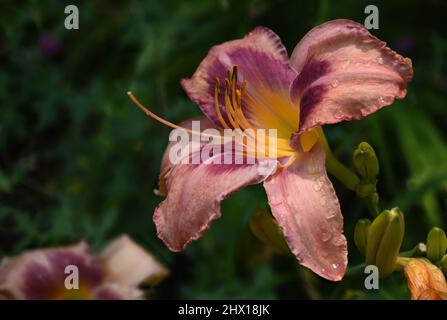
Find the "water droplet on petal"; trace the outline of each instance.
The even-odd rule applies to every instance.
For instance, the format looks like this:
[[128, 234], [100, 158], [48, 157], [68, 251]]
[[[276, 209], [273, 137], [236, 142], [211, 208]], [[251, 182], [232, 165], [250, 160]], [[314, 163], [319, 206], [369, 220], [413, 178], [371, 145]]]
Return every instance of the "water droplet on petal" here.
[[327, 198], [324, 196], [322, 196], [322, 198], [321, 196], [319, 200], [320, 204], [320, 205], [325, 206], [327, 202]]
[[332, 236], [330, 233], [326, 232], [322, 232], [321, 237], [322, 241], [325, 242], [326, 242], [330, 240]]
[[379, 64], [383, 64], [384, 63], [384, 59], [381, 57], [379, 57], [378, 56], [377, 61]]
[[345, 241], [344, 241], [343, 237], [334, 237], [332, 241], [333, 245], [338, 246], [344, 245]]
[[332, 268], [334, 269], [338, 269], [339, 265], [334, 263], [333, 265], [332, 263]]
[[293, 200], [292, 196], [288, 195], [287, 198], [287, 204], [292, 205], [293, 204]]
[[314, 191], [320, 191], [322, 188], [322, 183], [320, 181], [316, 180], [313, 184], [312, 186], [313, 186]]
[[379, 103], [384, 104], [385, 102], [385, 98], [382, 96], [381, 95], [378, 99]]
[[335, 88], [339, 85], [339, 81], [338, 80], [334, 80], [331, 84], [332, 87]]
[[336, 115], [334, 115], [336, 119], [342, 119], [344, 116], [343, 112], [340, 110], [339, 110], [334, 114]]
[[337, 211], [333, 209], [329, 211], [327, 218], [328, 220], [333, 218], [336, 217]]

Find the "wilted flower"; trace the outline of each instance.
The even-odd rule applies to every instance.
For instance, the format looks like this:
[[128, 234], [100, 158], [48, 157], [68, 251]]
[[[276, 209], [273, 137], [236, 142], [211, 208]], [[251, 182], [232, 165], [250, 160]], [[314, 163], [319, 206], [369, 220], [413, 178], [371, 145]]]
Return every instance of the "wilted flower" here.
[[66, 247], [33, 250], [23, 253], [17, 257], [5, 258], [0, 265], [0, 299], [37, 300], [87, 299], [110, 300], [133, 299], [141, 299], [143, 292], [136, 287], [144, 281], [155, 282], [168, 275], [168, 271], [155, 260], [152, 256], [126, 236], [122, 236], [110, 244], [101, 255], [94, 255], [85, 241]]
[[413, 300], [447, 300], [447, 284], [444, 275], [441, 270], [429, 262], [423, 259], [410, 259], [404, 268], [404, 272], [408, 282], [408, 286]]
[[[320, 125], [362, 118], [392, 103], [395, 98], [403, 98], [406, 94], [406, 86], [413, 73], [411, 61], [388, 48], [385, 43], [374, 37], [360, 24], [347, 20], [334, 20], [314, 28], [298, 43], [289, 59], [285, 48], [276, 34], [267, 28], [258, 27], [241, 39], [228, 42], [212, 48], [191, 79], [183, 79], [181, 83], [191, 99], [198, 104], [205, 115], [201, 120], [201, 127], [236, 130], [277, 129], [277, 149], [274, 157], [258, 157], [254, 164], [172, 164], [166, 155], [162, 163], [159, 193], [168, 196], [155, 210], [154, 219], [159, 236], [172, 251], [181, 251], [192, 241], [202, 236], [213, 220], [220, 217], [220, 202], [239, 189], [249, 185], [263, 182], [273, 215], [282, 229], [288, 245], [301, 264], [329, 280], [340, 280], [344, 274], [347, 262], [346, 240], [343, 234], [343, 219], [337, 197], [325, 170], [326, 142]], [[132, 99], [148, 114], [164, 124], [179, 128], [147, 110], [130, 94]], [[247, 150], [247, 157], [256, 157], [257, 150]], [[270, 136], [258, 136], [248, 138], [269, 141]], [[269, 165], [274, 169], [266, 173], [258, 168]], [[185, 122], [181, 126], [191, 132], [191, 122]], [[190, 151], [201, 152], [191, 144]], [[223, 157], [221, 153], [213, 157]]]

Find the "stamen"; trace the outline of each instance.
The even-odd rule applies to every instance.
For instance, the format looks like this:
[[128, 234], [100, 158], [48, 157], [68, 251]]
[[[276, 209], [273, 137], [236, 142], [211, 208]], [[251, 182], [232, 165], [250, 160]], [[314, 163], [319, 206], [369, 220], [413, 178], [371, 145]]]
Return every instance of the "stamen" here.
[[190, 129], [182, 127], [183, 126], [176, 125], [158, 116], [151, 111], [140, 103], [132, 93], [133, 92], [129, 91], [127, 93], [132, 101], [148, 116], [165, 125], [174, 129], [178, 129], [183, 130], [191, 134], [195, 135], [211, 137], [218, 138], [220, 139], [225, 138], [220, 135], [216, 135], [210, 134], [194, 131]]
[[219, 94], [220, 80], [216, 77], [215, 95], [214, 98], [216, 112], [218, 116], [220, 122], [225, 129], [229, 129], [230, 128], [227, 124], [222, 115], [220, 109], [219, 98]]
[[[212, 137], [220, 139], [229, 141], [233, 141], [233, 137], [225, 137], [225, 136], [209, 134], [201, 132], [193, 131], [193, 130], [176, 125], [158, 116], [151, 111], [140, 103], [133, 94], [129, 91], [127, 93], [132, 101], [147, 115], [159, 122], [174, 129], [178, 129], [183, 130], [191, 134], [202, 136]], [[245, 148], [244, 147], [243, 155], [254, 157], [257, 153], [257, 147], [256, 141], [254, 145], [255, 149], [251, 148], [251, 144], [248, 144], [248, 141], [254, 138], [250, 135], [242, 132], [242, 140], [240, 140]], [[285, 156], [291, 153], [288, 149], [279, 148], [278, 151], [280, 151], [279, 155], [284, 154]], [[257, 134], [255, 132], [255, 141], [257, 140], [256, 137]], [[266, 157], [266, 155], [262, 155], [260, 156]]]
[[127, 93], [132, 101], [147, 115], [153, 118], [159, 122], [165, 125], [175, 129], [181, 129], [185, 130], [189, 132], [193, 131], [174, 124], [158, 116], [142, 105], [135, 97], [130, 90]]
[[228, 79], [225, 79], [225, 89], [224, 94], [225, 102], [225, 106], [227, 113], [228, 118], [230, 122], [234, 129], [238, 129], [239, 127], [237, 123], [234, 119], [235, 119], [235, 114], [233, 109], [232, 106], [229, 95], [230, 81], [229, 83]]

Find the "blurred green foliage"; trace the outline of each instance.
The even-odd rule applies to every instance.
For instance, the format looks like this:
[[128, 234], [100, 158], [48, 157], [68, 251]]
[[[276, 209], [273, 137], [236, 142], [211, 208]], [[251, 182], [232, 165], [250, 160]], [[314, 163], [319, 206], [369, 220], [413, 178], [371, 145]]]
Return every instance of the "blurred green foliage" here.
[[[347, 18], [363, 22], [366, 1], [221, 0], [161, 1], [93, 1], [31, 0], [27, 1], [1, 1], [0, 11], [0, 256], [15, 254], [25, 249], [66, 244], [84, 238], [99, 248], [119, 233], [127, 233], [151, 251], [172, 270], [172, 276], [155, 291], [155, 298], [373, 298], [388, 299], [409, 297], [402, 274], [397, 274], [382, 281], [380, 291], [363, 290], [363, 274], [351, 269], [341, 283], [331, 283], [298, 266], [293, 258], [273, 257], [249, 234], [248, 221], [255, 208], [266, 207], [266, 198], [261, 187], [255, 186], [239, 192], [223, 203], [223, 216], [204, 237], [179, 254], [170, 253], [157, 238], [152, 220], [152, 211], [161, 199], [152, 193], [157, 181], [159, 163], [168, 137], [169, 129], [145, 117], [128, 99], [126, 91], [131, 89], [160, 115], [176, 123], [201, 112], [183, 93], [179, 84], [180, 78], [190, 76], [212, 45], [240, 37], [257, 25], [265, 25], [277, 32], [290, 52], [299, 39], [316, 24], [335, 18]], [[380, 11], [380, 29], [372, 31], [394, 49], [413, 60], [416, 73], [406, 98], [362, 121], [325, 127], [325, 131], [336, 156], [349, 165], [353, 150], [360, 141], [368, 141], [375, 149], [381, 165], [378, 187], [385, 208], [400, 206], [406, 215], [407, 231], [404, 249], [409, 249], [424, 238], [432, 226], [446, 228], [447, 198], [447, 83], [446, 70], [447, 44], [445, 22], [446, 2], [433, 1], [374, 1]], [[353, 231], [356, 220], [367, 216], [365, 205], [355, 198], [355, 194], [334, 181], [345, 218], [345, 230], [350, 246], [350, 266], [362, 261], [353, 244]], [[77, 4], [80, 11], [80, 30], [70, 31], [64, 28], [64, 7], [69, 4]]]

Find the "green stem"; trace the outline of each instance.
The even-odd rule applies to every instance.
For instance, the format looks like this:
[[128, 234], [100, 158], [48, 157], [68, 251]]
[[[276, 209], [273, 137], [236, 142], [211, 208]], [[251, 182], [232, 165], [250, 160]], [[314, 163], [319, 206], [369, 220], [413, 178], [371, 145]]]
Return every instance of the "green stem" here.
[[358, 274], [363, 274], [364, 272], [365, 267], [365, 263], [363, 263], [353, 266], [348, 266], [348, 267], [345, 274], [346, 277], [355, 276], [360, 275]]
[[[328, 172], [330, 173], [346, 186], [349, 189], [356, 192], [360, 182], [361, 182], [360, 178], [351, 170], [342, 163], [336, 158], [333, 155], [329, 145], [327, 141], [322, 128], [321, 127], [316, 131], [320, 142], [321, 142], [326, 154], [326, 167]], [[379, 214], [378, 200], [378, 196], [377, 192], [373, 192], [373, 193], [364, 198], [367, 205], [369, 211], [374, 218]]]
[[404, 268], [410, 260], [410, 258], [402, 257], [398, 257], [396, 263], [396, 271], [403, 271]]
[[355, 191], [357, 186], [360, 181], [357, 175], [348, 168], [343, 164], [336, 159], [332, 154], [327, 154], [326, 165], [328, 172], [334, 176], [341, 182], [350, 190]]
[[374, 193], [365, 198], [365, 201], [367, 205], [369, 211], [374, 218], [378, 216], [380, 212], [377, 199], [378, 199], [378, 197], [377, 193]]
[[419, 243], [413, 248], [407, 251], [401, 252], [399, 253], [400, 257], [412, 257], [416, 255], [424, 254], [426, 251], [426, 246], [423, 242]]

